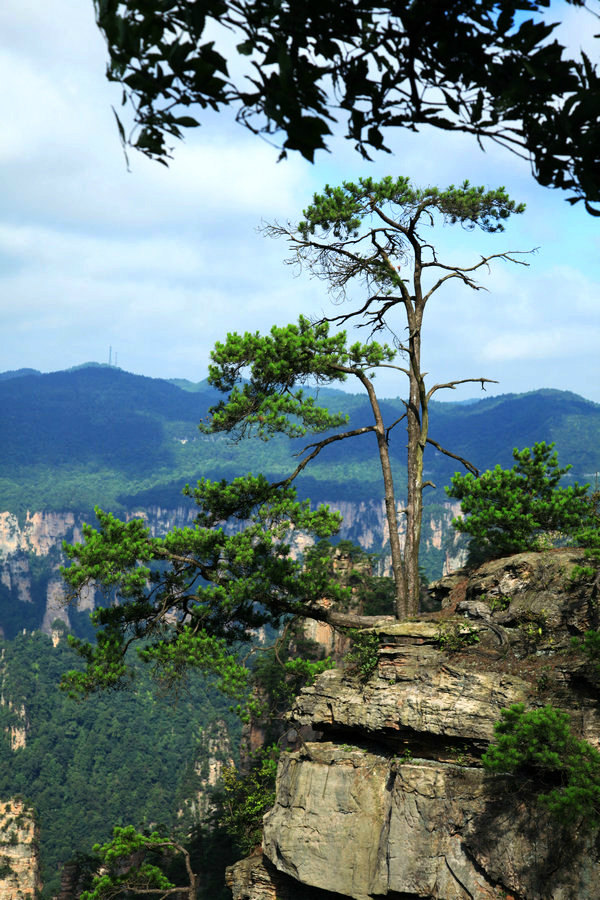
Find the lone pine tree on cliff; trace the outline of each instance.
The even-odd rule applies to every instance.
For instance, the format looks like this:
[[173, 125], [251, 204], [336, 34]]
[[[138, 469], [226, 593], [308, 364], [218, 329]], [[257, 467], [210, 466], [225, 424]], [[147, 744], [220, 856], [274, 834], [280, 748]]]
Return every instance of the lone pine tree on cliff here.
[[[142, 519], [123, 522], [99, 510], [99, 530], [86, 526], [83, 543], [65, 548], [72, 562], [62, 573], [76, 595], [91, 582], [102, 587], [114, 603], [91, 614], [98, 631], [97, 645], [74, 641], [87, 663], [87, 672], [72, 673], [67, 683], [76, 693], [118, 684], [130, 673], [124, 654], [132, 643], [143, 642], [138, 654], [166, 678], [176, 678], [191, 665], [220, 675], [222, 688], [235, 692], [244, 680], [230, 647], [251, 637], [252, 630], [266, 623], [278, 626], [288, 615], [310, 617], [338, 626], [367, 625], [365, 619], [339, 610], [348, 592], [337, 583], [326, 560], [313, 553], [305, 566], [291, 555], [291, 542], [299, 530], [315, 538], [331, 538], [340, 527], [340, 517], [324, 506], [312, 511], [308, 502], [299, 502], [291, 482], [330, 443], [375, 434], [382, 476], [396, 596], [395, 615], [401, 619], [419, 612], [419, 548], [424, 490], [423, 459], [427, 444], [477, 470], [429, 435], [429, 403], [435, 392], [466, 382], [487, 382], [482, 376], [426, 386], [421, 364], [421, 332], [427, 301], [451, 280], [478, 291], [475, 273], [495, 260], [526, 264], [513, 252], [499, 252], [480, 258], [469, 267], [442, 262], [425, 232], [436, 220], [499, 233], [509, 215], [524, 211], [501, 188], [489, 191], [466, 182], [459, 187], [418, 189], [405, 178], [368, 179], [331, 188], [316, 196], [296, 227], [271, 226], [268, 233], [287, 238], [298, 259], [341, 296], [352, 281], [363, 285], [366, 296], [359, 306], [313, 324], [301, 316], [297, 324], [273, 328], [269, 334], [232, 334], [214, 349], [209, 381], [228, 396], [213, 409], [204, 430], [227, 432], [238, 438], [254, 433], [264, 439], [281, 432], [295, 438], [309, 433], [330, 432], [305, 448], [305, 454], [288, 478], [273, 484], [261, 475], [216, 482], [202, 479], [196, 488], [185, 488], [200, 508], [194, 526], [170, 531], [165, 537], [152, 537]], [[357, 380], [368, 396], [373, 416], [372, 425], [343, 429], [345, 417], [331, 413], [303, 391], [303, 383], [330, 384], [351, 378]], [[381, 368], [390, 368], [409, 381], [404, 414], [394, 421], [385, 422], [371, 375]], [[407, 498], [400, 514], [406, 519], [404, 549], [399, 538], [398, 506], [389, 456], [389, 441], [400, 438], [400, 425], [407, 431]], [[331, 332], [331, 327], [349, 324], [367, 327], [371, 336], [387, 328], [404, 331], [392, 346], [373, 341], [350, 343], [345, 330]]]

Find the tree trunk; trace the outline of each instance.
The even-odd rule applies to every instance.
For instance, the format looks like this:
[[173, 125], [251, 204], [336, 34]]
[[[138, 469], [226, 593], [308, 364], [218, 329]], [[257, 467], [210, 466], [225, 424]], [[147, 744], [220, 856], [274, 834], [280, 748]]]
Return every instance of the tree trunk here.
[[407, 575], [407, 570], [401, 549], [392, 469], [389, 457], [388, 439], [379, 404], [372, 382], [361, 372], [357, 372], [358, 377], [366, 388], [375, 420], [375, 429], [384, 484], [384, 492], [386, 512], [389, 534], [393, 576], [395, 581], [395, 606], [396, 618], [402, 620], [411, 614], [410, 609]]
[[407, 457], [407, 527], [404, 558], [407, 586], [407, 616], [417, 615], [419, 610], [420, 590], [419, 557], [422, 515], [423, 460], [425, 443], [423, 436], [423, 422], [427, 414], [427, 406], [421, 371], [421, 330], [423, 309], [421, 296], [420, 273], [420, 265], [417, 257], [415, 261], [414, 279], [415, 295], [414, 301], [415, 307], [413, 315], [408, 314], [409, 328], [409, 401], [407, 413], [408, 450]]

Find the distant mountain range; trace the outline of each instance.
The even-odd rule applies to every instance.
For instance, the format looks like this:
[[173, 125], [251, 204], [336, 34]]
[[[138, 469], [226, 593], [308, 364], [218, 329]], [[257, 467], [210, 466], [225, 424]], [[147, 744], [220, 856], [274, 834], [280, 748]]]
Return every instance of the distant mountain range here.
[[[205, 382], [171, 381], [134, 375], [107, 365], [88, 365], [45, 375], [29, 369], [0, 373], [0, 511], [65, 510], [88, 512], [96, 503], [115, 512], [141, 505], [158, 504], [169, 507], [180, 502], [182, 486], [201, 477], [230, 478], [253, 470], [277, 478], [288, 473], [295, 464], [294, 454], [314, 438], [292, 441], [281, 436], [267, 443], [254, 439], [235, 444], [225, 436], [203, 436], [196, 427], [221, 395]], [[600, 405], [569, 392], [547, 389], [521, 394], [508, 394], [465, 403], [432, 403], [430, 436], [481, 469], [512, 464], [511, 448], [527, 446], [538, 440], [555, 441], [561, 463], [573, 463], [572, 478], [589, 481], [600, 468]], [[297, 482], [300, 493], [316, 500], [337, 499], [357, 501], [378, 498], [382, 494], [374, 438], [368, 435], [329, 446]], [[319, 389], [319, 401], [331, 409], [348, 413], [353, 428], [372, 423], [366, 397], [329, 389]], [[429, 447], [426, 459], [427, 477], [438, 486], [426, 495], [430, 503], [444, 500], [443, 487], [460, 465]], [[400, 424], [392, 433], [390, 445], [400, 496], [405, 478], [405, 435]], [[390, 422], [403, 413], [401, 399], [382, 400], [384, 414]]]

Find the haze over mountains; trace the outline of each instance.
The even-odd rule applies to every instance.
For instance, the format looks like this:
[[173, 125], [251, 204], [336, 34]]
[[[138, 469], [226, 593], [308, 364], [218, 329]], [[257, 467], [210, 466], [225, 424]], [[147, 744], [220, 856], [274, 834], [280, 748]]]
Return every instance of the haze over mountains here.
[[[96, 503], [117, 513], [140, 505], [181, 503], [181, 488], [201, 477], [230, 478], [250, 471], [276, 478], [289, 473], [296, 462], [293, 456], [313, 438], [291, 441], [281, 436], [268, 443], [251, 439], [236, 444], [223, 435], [203, 436], [196, 427], [221, 395], [205, 382], [170, 381], [134, 375], [109, 366], [90, 365], [46, 375], [27, 370], [0, 373], [0, 510], [23, 515], [27, 510], [90, 511]], [[589, 481], [600, 468], [600, 405], [572, 393], [548, 389], [527, 393], [475, 398], [470, 403], [432, 402], [430, 435], [444, 447], [474, 463], [479, 469], [512, 465], [511, 448], [527, 446], [538, 440], [555, 441], [561, 464], [573, 463], [572, 478]], [[300, 493], [316, 500], [371, 500], [382, 496], [374, 438], [369, 435], [329, 446], [296, 482]], [[367, 397], [321, 387], [318, 400], [333, 410], [348, 413], [352, 428], [372, 423]], [[427, 502], [444, 502], [443, 487], [460, 465], [430, 447], [426, 457], [427, 477], [438, 486], [426, 493]], [[390, 444], [400, 496], [404, 474], [405, 439], [402, 423], [391, 432]], [[402, 399], [382, 401], [383, 414], [391, 422], [403, 413]]]

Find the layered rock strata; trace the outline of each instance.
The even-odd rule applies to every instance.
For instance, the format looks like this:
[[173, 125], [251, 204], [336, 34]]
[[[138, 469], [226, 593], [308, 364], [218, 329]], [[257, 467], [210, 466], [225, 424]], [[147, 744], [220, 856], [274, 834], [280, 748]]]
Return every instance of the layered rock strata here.
[[[491, 741], [501, 709], [521, 701], [528, 709], [551, 704], [568, 712], [574, 733], [598, 748], [600, 741], [598, 665], [571, 647], [571, 638], [599, 625], [599, 582], [572, 579], [573, 568], [582, 558], [576, 550], [522, 555], [486, 565], [468, 579], [464, 574], [437, 586], [446, 610], [420, 621], [381, 625], [378, 669], [362, 684], [352, 671], [328, 670], [298, 697], [290, 714], [290, 725], [300, 732], [310, 726], [318, 739], [300, 745], [295, 752], [283, 754], [278, 773], [276, 805], [264, 820], [263, 858], [251, 857], [229, 873], [234, 900], [297, 900], [310, 887], [314, 900], [329, 896], [367, 900], [386, 897], [390, 900], [468, 900], [474, 898], [525, 900], [589, 900], [598, 896], [600, 861], [597, 829], [558, 822], [539, 804], [533, 778], [490, 775], [481, 766], [481, 755]], [[260, 890], [252, 886], [252, 873], [260, 872]], [[284, 895], [276, 880], [287, 875]]]

